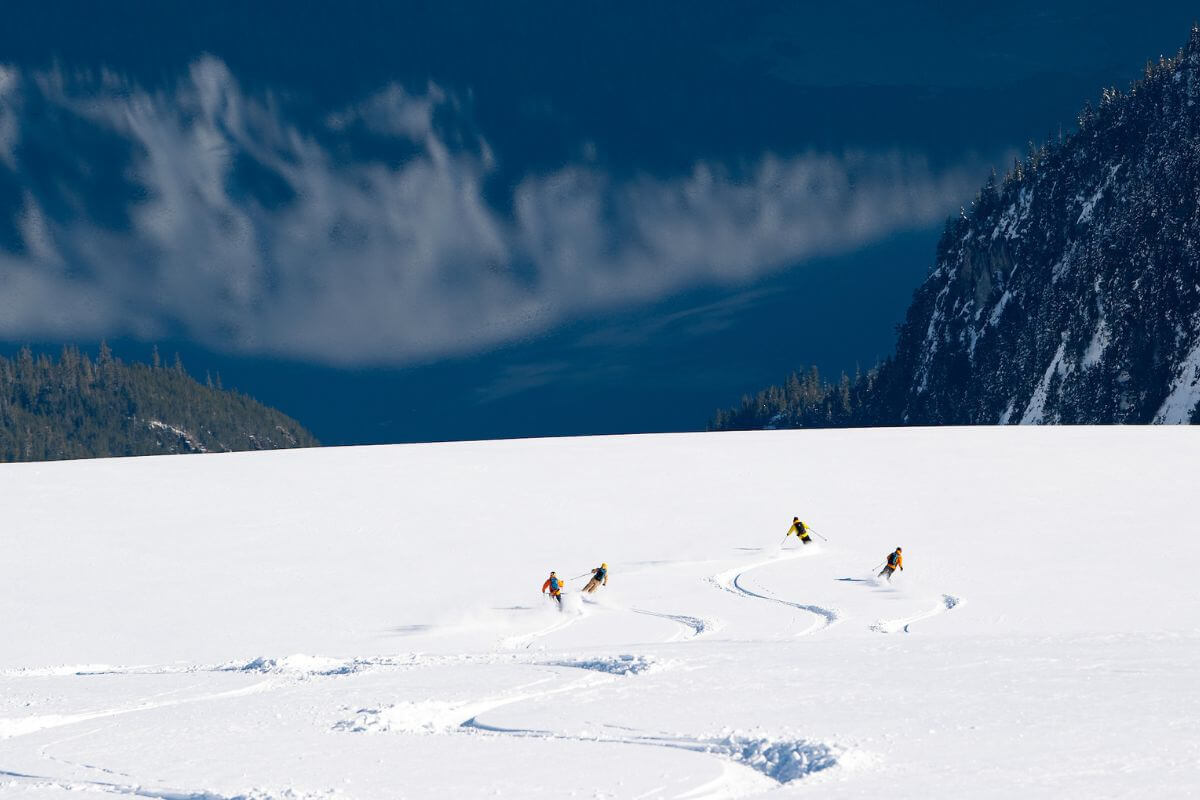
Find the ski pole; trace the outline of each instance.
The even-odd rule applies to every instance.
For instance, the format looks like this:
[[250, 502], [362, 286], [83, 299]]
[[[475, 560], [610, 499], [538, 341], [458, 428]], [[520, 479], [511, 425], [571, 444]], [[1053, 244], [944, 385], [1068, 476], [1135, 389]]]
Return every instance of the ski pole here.
[[576, 580], [591, 574], [591, 573], [590, 569], [589, 571], [569, 579], [567, 580]]
[[822, 540], [828, 542], [828, 540], [814, 529], [808, 526], [808, 530]]

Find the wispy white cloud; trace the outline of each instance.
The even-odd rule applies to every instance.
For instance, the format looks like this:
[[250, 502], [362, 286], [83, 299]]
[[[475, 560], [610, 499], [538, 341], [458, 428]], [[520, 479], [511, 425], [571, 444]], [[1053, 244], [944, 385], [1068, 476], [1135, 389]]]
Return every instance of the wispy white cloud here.
[[[464, 149], [439, 132], [438, 111], [454, 115], [454, 100], [434, 84], [417, 94], [394, 85], [305, 129], [272, 95], [249, 95], [221, 61], [205, 57], [169, 90], [149, 91], [109, 73], [84, 80], [55, 71], [28, 76], [0, 70], [0, 154], [20, 173], [20, 92], [37, 90], [42, 102], [129, 142], [133, 156], [126, 172], [141, 196], [126, 209], [129, 226], [107, 225], [83, 215], [55, 219], [32, 193], [17, 227], [26, 244], [22, 252], [0, 255], [0, 335], [11, 338], [184, 335], [210, 347], [339, 363], [401, 363], [481, 350], [544, 330], [574, 315], [658, 298], [694, 285], [742, 282], [818, 255], [853, 249], [898, 231], [936, 223], [978, 183], [975, 167], [935, 171], [921, 158], [899, 153], [762, 157], [752, 168], [735, 171], [700, 162], [685, 176], [618, 179], [587, 163], [524, 178], [515, 189], [511, 213], [500, 213], [484, 199], [483, 186], [495, 168], [485, 140]], [[399, 164], [342, 156], [340, 141], [356, 127], [406, 142], [414, 154]], [[270, 203], [245, 187], [242, 175], [249, 167], [286, 191], [286, 200]]]
[[332, 130], [343, 131], [359, 123], [376, 134], [405, 137], [414, 140], [423, 140], [433, 135], [433, 115], [436, 107], [447, 100], [445, 94], [436, 84], [431, 83], [424, 95], [408, 93], [403, 87], [393, 84], [358, 104], [329, 114], [325, 122]]

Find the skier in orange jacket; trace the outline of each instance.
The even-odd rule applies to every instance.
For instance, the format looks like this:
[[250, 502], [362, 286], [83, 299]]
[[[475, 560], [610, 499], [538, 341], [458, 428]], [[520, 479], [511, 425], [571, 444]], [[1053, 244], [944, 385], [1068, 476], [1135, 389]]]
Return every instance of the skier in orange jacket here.
[[902, 551], [902, 547], [898, 547], [888, 556], [884, 566], [878, 577], [882, 577], [886, 575], [888, 581], [890, 582], [892, 576], [896, 570], [903, 571]]
[[561, 597], [562, 583], [557, 577], [555, 572], [551, 571], [550, 575], [543, 585], [542, 590], [543, 594], [549, 592], [550, 597], [557, 602], [560, 609], [562, 608], [562, 599]]

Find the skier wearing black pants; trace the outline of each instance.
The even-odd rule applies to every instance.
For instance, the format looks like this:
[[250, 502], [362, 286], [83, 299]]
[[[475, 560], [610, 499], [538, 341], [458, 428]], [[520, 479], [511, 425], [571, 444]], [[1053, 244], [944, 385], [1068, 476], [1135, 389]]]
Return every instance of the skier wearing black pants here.
[[885, 576], [890, 583], [893, 573], [898, 570], [903, 571], [902, 558], [902, 548], [897, 547], [893, 553], [889, 554], [883, 570], [879, 573], [878, 577], [883, 577]]
[[557, 602], [560, 610], [562, 609], [562, 599], [561, 595], [562, 583], [553, 570], [541, 589], [544, 594], [548, 592], [551, 598]]
[[812, 541], [809, 530], [803, 521], [794, 516], [792, 524], [788, 531], [787, 535], [796, 534], [801, 543], [806, 545]]

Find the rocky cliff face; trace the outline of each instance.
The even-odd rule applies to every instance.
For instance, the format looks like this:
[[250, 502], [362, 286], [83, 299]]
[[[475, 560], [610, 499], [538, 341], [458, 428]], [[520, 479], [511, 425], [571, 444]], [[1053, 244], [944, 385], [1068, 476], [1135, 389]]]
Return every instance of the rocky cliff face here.
[[1077, 132], [1034, 150], [1001, 181], [990, 181], [969, 209], [946, 227], [932, 272], [917, 292], [900, 334], [895, 358], [884, 367], [885, 389], [879, 421], [906, 424], [1071, 423], [1183, 423], [1200, 421], [1200, 132], [1200, 31], [1194, 29], [1188, 44], [1176, 57], [1148, 66], [1145, 78], [1125, 92], [1105, 91], [1100, 107], [1081, 113]]

